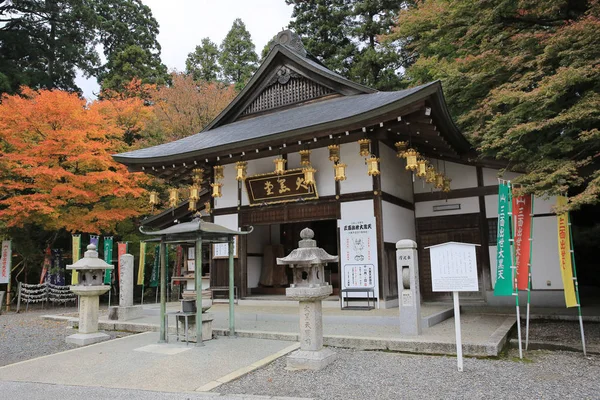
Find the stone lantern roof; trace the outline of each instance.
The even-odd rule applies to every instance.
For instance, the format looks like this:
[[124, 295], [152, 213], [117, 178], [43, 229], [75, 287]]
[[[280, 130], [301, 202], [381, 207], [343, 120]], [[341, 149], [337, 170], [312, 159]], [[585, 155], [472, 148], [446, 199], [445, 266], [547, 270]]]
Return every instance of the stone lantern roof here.
[[96, 246], [92, 244], [87, 246], [87, 250], [84, 254], [84, 257], [79, 260], [71, 265], [67, 265], [66, 269], [73, 270], [110, 270], [115, 269], [113, 265], [107, 263], [103, 260], [98, 257], [98, 253], [96, 250]]
[[338, 262], [338, 256], [333, 256], [327, 253], [324, 249], [316, 247], [316, 242], [314, 239], [313, 241], [314, 233], [310, 228], [306, 228], [301, 231], [300, 236], [302, 240], [299, 241], [299, 248], [293, 250], [288, 256], [281, 258], [277, 258], [277, 265], [294, 265], [325, 264], [329, 262]]

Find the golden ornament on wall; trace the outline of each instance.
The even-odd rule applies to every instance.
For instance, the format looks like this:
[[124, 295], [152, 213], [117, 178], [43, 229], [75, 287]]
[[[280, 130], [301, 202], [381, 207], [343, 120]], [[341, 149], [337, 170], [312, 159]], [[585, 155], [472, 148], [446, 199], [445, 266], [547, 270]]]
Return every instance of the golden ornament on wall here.
[[198, 200], [200, 196], [200, 188], [196, 185], [191, 185], [189, 189], [189, 199], [192, 200]]
[[358, 139], [359, 149], [359, 155], [365, 157], [369, 156], [370, 152], [370, 146], [371, 140], [369, 139], [360, 139], [359, 141]]
[[223, 185], [222, 183], [213, 183], [211, 184], [212, 190], [212, 197], [222, 197], [222, 191], [221, 189]]
[[247, 162], [245, 161], [238, 161], [235, 166], [236, 170], [236, 180], [239, 181], [243, 181], [246, 179], [247, 173]]
[[312, 168], [312, 166], [307, 166], [309, 167], [303, 168], [304, 178], [304, 184], [311, 185], [309, 184], [314, 184], [316, 183], [315, 179], [315, 175], [316, 169]]
[[158, 194], [156, 191], [151, 191], [149, 194], [149, 204], [153, 206], [158, 204], [159, 203], [159, 199]]
[[368, 175], [371, 176], [376, 176], [380, 174], [379, 165], [379, 161], [380, 159], [374, 156], [372, 156], [366, 160], [368, 169]]
[[283, 174], [285, 171], [285, 165], [287, 161], [283, 157], [279, 157], [273, 160], [273, 161], [275, 164], [275, 170], [274, 172], [279, 175]]
[[197, 201], [192, 199], [190, 199], [188, 203], [188, 210], [191, 211], [195, 211], [197, 206]]
[[210, 201], [207, 201], [203, 204], [205, 205], [205, 209], [204, 209], [207, 214], [210, 214], [211, 212], [211, 205]]
[[425, 179], [426, 183], [434, 183], [436, 179], [436, 174], [435, 167], [432, 165], [428, 165]]
[[451, 179], [446, 177], [443, 181], [443, 186], [442, 191], [446, 193], [450, 192], [451, 191], [450, 182], [451, 184]]
[[170, 188], [169, 191], [169, 206], [173, 208], [176, 207], [179, 202], [179, 192], [177, 188]]
[[311, 165], [310, 158], [311, 151], [309, 150], [300, 150], [299, 153], [301, 157], [301, 162], [300, 162], [302, 166], [307, 166], [307, 167]]
[[436, 174], [435, 184], [435, 188], [440, 189], [442, 189], [444, 186], [444, 175], [441, 173], [437, 173], [439, 174]]
[[395, 143], [395, 146], [397, 150], [396, 155], [399, 158], [404, 158], [406, 154], [406, 151], [408, 147], [408, 142], [404, 141], [399, 141]]
[[213, 167], [214, 171], [214, 178], [216, 181], [220, 180], [224, 178], [224, 167], [221, 165], [216, 165]]
[[327, 147], [329, 151], [329, 160], [335, 163], [339, 161], [340, 157], [340, 146], [336, 144], [332, 144], [334, 145], [330, 145]]
[[418, 168], [417, 157], [418, 159], [419, 154], [415, 149], [409, 148], [406, 152], [405, 156], [407, 161], [406, 170], [416, 171]]
[[418, 158], [417, 163], [418, 166], [416, 175], [421, 178], [425, 178], [427, 174], [427, 164], [428, 164], [427, 160], [423, 159], [419, 159]]
[[334, 177], [335, 181], [341, 181], [346, 180], [346, 164], [338, 162], [339, 163], [334, 164], [334, 169], [335, 175]]
[[197, 168], [192, 170], [192, 182], [196, 185], [201, 186], [201, 184], [203, 180], [204, 169], [200, 168]]

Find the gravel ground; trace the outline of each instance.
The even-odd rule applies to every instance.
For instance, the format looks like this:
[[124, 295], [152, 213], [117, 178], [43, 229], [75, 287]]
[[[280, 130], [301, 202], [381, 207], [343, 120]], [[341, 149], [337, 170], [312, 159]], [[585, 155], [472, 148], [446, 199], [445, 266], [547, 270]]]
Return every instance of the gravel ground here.
[[[577, 345], [581, 346], [581, 341], [579, 322], [575, 321], [532, 321], [530, 324], [530, 340]], [[596, 346], [600, 347], [600, 323], [594, 323], [584, 322], [584, 331], [586, 339], [587, 346]], [[522, 327], [523, 339], [525, 336], [525, 325], [523, 322]]]
[[[0, 314], [0, 366], [6, 365], [34, 358], [67, 350], [78, 347], [72, 344], [66, 344], [65, 337], [77, 332], [70, 328], [67, 322], [43, 320], [41, 316], [47, 314], [77, 313], [77, 308], [54, 308], [56, 309], [36, 310], [18, 313], [10, 312]], [[106, 331], [112, 338], [125, 336], [130, 333]]]
[[600, 397], [600, 357], [595, 355], [585, 359], [580, 353], [536, 351], [528, 353], [526, 361], [518, 361], [517, 353], [512, 351], [500, 359], [475, 359], [469, 358], [464, 360], [464, 373], [457, 372], [455, 358], [401, 354], [397, 353], [360, 351], [348, 349], [335, 349], [339, 358], [331, 365], [319, 372], [307, 371], [285, 371], [285, 356], [267, 366], [228, 384], [217, 387], [214, 392], [260, 395], [310, 397], [317, 399], [460, 399], [495, 398], [508, 399], [538, 398], [549, 399], [596, 399]]

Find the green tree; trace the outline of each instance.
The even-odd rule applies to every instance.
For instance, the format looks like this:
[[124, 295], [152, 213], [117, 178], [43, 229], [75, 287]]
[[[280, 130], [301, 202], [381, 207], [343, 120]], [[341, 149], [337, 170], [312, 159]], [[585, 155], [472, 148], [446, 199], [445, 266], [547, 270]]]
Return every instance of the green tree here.
[[600, 49], [596, 42], [600, 34], [600, 3], [596, 1], [570, 0], [481, 2], [476, 0], [460, 1], [432, 0], [418, 3], [416, 7], [401, 12], [396, 29], [390, 39], [403, 41], [416, 60], [406, 71], [411, 86], [438, 78], [443, 81], [446, 96], [453, 115], [462, 129], [486, 156], [506, 160], [508, 168], [527, 172], [517, 180], [524, 185], [524, 190], [541, 195], [553, 195], [567, 192], [571, 195], [569, 207], [574, 210], [585, 204], [597, 204], [600, 198], [600, 135], [598, 124], [600, 117]]
[[211, 41], [210, 38], [206, 37], [201, 40], [201, 44], [195, 47], [194, 52], [188, 54], [186, 61], [186, 73], [192, 76], [194, 80], [215, 81], [221, 73], [218, 63], [219, 55], [219, 51], [216, 44]]
[[255, 46], [252, 41], [251, 36], [242, 20], [238, 18], [233, 22], [232, 27], [228, 33], [220, 46], [221, 54], [219, 60], [223, 70], [223, 78], [229, 83], [235, 83], [236, 89], [240, 90], [250, 78], [257, 68], [258, 57], [255, 51]]

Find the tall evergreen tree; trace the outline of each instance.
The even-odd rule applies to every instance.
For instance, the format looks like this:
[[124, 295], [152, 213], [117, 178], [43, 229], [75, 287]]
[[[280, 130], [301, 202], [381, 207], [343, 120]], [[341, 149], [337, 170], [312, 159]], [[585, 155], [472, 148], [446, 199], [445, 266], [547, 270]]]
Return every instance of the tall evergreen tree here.
[[215, 81], [221, 75], [220, 66], [218, 65], [219, 51], [216, 44], [211, 41], [210, 38], [206, 37], [201, 40], [201, 44], [197, 46], [193, 52], [188, 54], [186, 61], [186, 73], [192, 76], [194, 80]]
[[406, 41], [406, 49], [418, 57], [406, 72], [412, 86], [439, 78], [443, 81], [446, 98], [459, 125], [485, 155], [507, 161], [507, 167], [527, 172], [519, 180], [527, 191], [542, 195], [550, 195], [571, 192], [570, 207], [574, 209], [586, 204], [600, 203], [600, 133], [598, 121], [600, 117], [600, 49], [596, 41], [600, 34], [600, 3], [582, 0], [552, 0], [533, 2], [526, 0], [497, 2], [429, 0], [401, 13], [392, 38]]
[[223, 71], [223, 77], [227, 82], [235, 84], [236, 89], [240, 90], [250, 78], [257, 68], [258, 57], [255, 51], [255, 46], [252, 41], [251, 36], [242, 20], [237, 18], [220, 46], [221, 53], [220, 57], [220, 61]]

